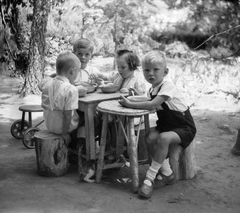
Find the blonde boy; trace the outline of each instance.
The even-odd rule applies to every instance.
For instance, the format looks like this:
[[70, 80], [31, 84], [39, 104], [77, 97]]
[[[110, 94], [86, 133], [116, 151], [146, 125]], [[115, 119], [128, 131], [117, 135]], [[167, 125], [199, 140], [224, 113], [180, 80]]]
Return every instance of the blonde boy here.
[[192, 141], [196, 133], [196, 128], [188, 106], [182, 94], [178, 89], [173, 82], [165, 78], [168, 73], [168, 70], [166, 62], [165, 53], [155, 50], [145, 54], [142, 60], [142, 66], [144, 77], [152, 86], [147, 95], [152, 99], [149, 101], [139, 102], [137, 103], [131, 102], [123, 96], [119, 103], [126, 107], [140, 109], [155, 110], [158, 117], [156, 128], [151, 130], [146, 136], [146, 142], [152, 161], [145, 178], [144, 182], [139, 190], [139, 194], [143, 197], [150, 198], [153, 192], [153, 186], [160, 187], [168, 184], [172, 184], [175, 180], [175, 176], [169, 164], [167, 157], [170, 144], [178, 144], [184, 148], [186, 148]]
[[45, 79], [39, 84], [39, 88], [42, 93], [42, 106], [44, 110], [44, 118], [47, 129], [51, 132], [57, 134], [61, 134], [67, 144], [69, 143], [71, 139], [69, 134], [78, 127], [79, 117], [75, 110], [78, 108], [78, 92], [77, 88], [72, 84], [76, 78], [81, 65], [79, 60], [73, 53], [69, 52], [65, 52], [60, 54], [57, 58], [56, 63], [56, 68], [57, 76], [54, 78], [49, 78]]

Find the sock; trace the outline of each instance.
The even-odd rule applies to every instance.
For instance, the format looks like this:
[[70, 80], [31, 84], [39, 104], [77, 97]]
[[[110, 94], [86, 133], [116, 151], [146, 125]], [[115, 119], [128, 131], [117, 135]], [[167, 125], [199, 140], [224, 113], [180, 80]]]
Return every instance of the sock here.
[[[172, 173], [173, 172], [170, 166], [169, 162], [169, 158], [165, 159], [160, 169], [161, 173], [165, 175], [166, 176], [170, 176]], [[157, 178], [158, 180], [162, 180], [162, 179], [161, 175], [158, 175]]]
[[161, 164], [158, 164], [160, 163], [154, 161], [153, 159], [151, 165], [149, 168], [146, 174], [146, 178], [148, 179], [144, 180], [144, 183], [149, 186], [151, 186], [161, 166]]

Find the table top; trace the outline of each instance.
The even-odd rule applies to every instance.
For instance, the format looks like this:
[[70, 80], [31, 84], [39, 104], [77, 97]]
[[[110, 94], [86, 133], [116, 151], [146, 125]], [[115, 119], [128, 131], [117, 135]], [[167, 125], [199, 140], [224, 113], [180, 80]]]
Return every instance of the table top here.
[[120, 95], [127, 96], [129, 95], [126, 93], [114, 92], [116, 93], [104, 93], [99, 89], [98, 88], [95, 92], [86, 94], [86, 96], [82, 97], [79, 98], [79, 102], [82, 103], [97, 103], [102, 101], [111, 100], [120, 99]]
[[123, 107], [121, 104], [119, 104], [118, 100], [112, 100], [108, 101], [104, 101], [98, 104], [97, 109], [97, 110], [102, 112], [105, 113], [118, 115], [122, 115], [132, 117], [139, 117], [143, 115], [149, 114], [150, 112], [149, 110], [135, 109]]

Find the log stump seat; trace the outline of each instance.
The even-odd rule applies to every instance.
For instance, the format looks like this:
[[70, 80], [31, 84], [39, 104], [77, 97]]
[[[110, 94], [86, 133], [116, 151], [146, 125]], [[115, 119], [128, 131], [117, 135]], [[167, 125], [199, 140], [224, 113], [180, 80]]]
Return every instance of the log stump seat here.
[[66, 146], [63, 138], [59, 135], [53, 134], [47, 131], [48, 130], [42, 130], [44, 131], [37, 132], [34, 137], [35, 137], [35, 146], [37, 165], [37, 171], [39, 175], [50, 177], [57, 177], [65, 175], [67, 173], [69, 165], [68, 158], [68, 150], [67, 146]]

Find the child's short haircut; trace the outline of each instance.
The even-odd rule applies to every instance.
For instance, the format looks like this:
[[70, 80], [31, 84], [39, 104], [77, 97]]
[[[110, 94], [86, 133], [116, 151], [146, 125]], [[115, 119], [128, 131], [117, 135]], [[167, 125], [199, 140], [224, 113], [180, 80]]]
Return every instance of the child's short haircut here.
[[74, 62], [75, 60], [79, 60], [72, 52], [66, 51], [68, 52], [64, 52], [58, 55], [60, 56], [57, 57], [56, 64], [56, 70], [57, 74], [60, 74], [66, 72], [75, 64]]
[[166, 57], [164, 52], [157, 50], [153, 50], [149, 52], [144, 55], [142, 59], [142, 65], [148, 64], [151, 63], [149, 64], [156, 62], [158, 62], [165, 63], [166, 66], [166, 58]]
[[129, 67], [129, 70], [132, 71], [136, 70], [139, 65], [140, 67], [140, 60], [136, 54], [132, 51], [125, 49], [121, 49], [123, 50], [117, 50], [116, 53], [116, 57], [126, 56], [125, 57], [125, 58]]
[[75, 51], [80, 48], [87, 49], [89, 49], [91, 52], [92, 54], [94, 50], [94, 46], [93, 43], [89, 40], [85, 38], [81, 38], [77, 40], [73, 45], [73, 52], [77, 52]]

